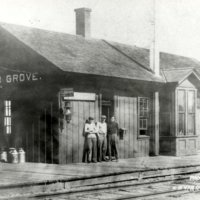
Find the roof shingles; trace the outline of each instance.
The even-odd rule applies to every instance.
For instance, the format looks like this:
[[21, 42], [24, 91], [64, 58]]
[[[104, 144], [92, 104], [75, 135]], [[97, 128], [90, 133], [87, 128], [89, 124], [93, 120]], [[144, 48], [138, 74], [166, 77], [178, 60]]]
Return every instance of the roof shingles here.
[[154, 75], [149, 66], [149, 50], [146, 49], [114, 42], [110, 42], [102, 40], [90, 39], [86, 39], [80, 36], [70, 35], [65, 33], [61, 33], [33, 28], [10, 24], [1, 23], [0, 26], [14, 36], [20, 41], [28, 46], [36, 52], [58, 67], [62, 71], [79, 73], [92, 74], [106, 76], [117, 77], [129, 79], [150, 81], [157, 82], [164, 82], [165, 79], [168, 82], [175, 82], [179, 80], [179, 78], [184, 76], [192, 70], [195, 69], [200, 76], [200, 62], [194, 59], [166, 53], [160, 53], [160, 65], [163, 77], [158, 77]]
[[86, 39], [80, 36], [76, 36], [67, 34], [26, 27], [15, 25], [5, 24], [1, 24], [1, 26], [13, 35], [19, 40], [24, 43], [38, 53], [54, 64], [59, 68], [64, 71], [68, 72], [83, 73], [99, 75], [106, 76], [118, 77], [122, 78], [139, 80], [154, 81], [163, 82], [162, 78], [157, 77], [151, 72], [141, 67], [141, 66], [125, 56], [121, 53], [117, 51], [102, 40]]

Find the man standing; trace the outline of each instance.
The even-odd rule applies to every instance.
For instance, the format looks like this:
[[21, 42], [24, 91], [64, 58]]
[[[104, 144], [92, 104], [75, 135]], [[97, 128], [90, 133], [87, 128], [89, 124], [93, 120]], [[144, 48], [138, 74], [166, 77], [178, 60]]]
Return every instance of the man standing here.
[[87, 123], [88, 125], [89, 121], [90, 120], [86, 119], [85, 124], [83, 130], [84, 142], [83, 147], [83, 151], [82, 162], [88, 162], [88, 156], [87, 158], [88, 154], [88, 144], [87, 137], [88, 133], [85, 132], [85, 127]]
[[107, 125], [105, 121], [107, 116], [103, 115], [101, 117], [101, 122], [99, 122], [97, 123], [98, 131], [99, 142], [98, 147], [98, 153], [99, 151], [98, 160], [99, 162], [104, 161], [106, 161], [106, 157], [107, 143], [107, 138], [106, 140], [107, 134]]
[[112, 153], [113, 151], [114, 155], [115, 158], [117, 162], [118, 160], [118, 150], [119, 152], [118, 143], [119, 143], [118, 138], [118, 130], [119, 132], [118, 124], [115, 120], [115, 117], [113, 116], [112, 115], [111, 120], [108, 126], [108, 148], [109, 160], [112, 160]]
[[85, 132], [87, 136], [85, 137], [87, 137], [88, 153], [87, 159], [88, 157], [88, 162], [90, 163], [91, 161], [96, 163], [97, 161], [97, 140], [96, 136], [97, 130], [96, 126], [94, 122], [94, 118], [93, 117], [89, 117], [88, 121], [89, 122], [85, 124]]

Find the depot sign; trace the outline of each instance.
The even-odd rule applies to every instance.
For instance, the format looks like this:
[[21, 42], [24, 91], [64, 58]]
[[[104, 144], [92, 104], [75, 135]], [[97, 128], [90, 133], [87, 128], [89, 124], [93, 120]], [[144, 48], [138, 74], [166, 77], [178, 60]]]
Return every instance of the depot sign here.
[[2, 76], [0, 76], [0, 84], [2, 84], [7, 83], [5, 84], [17, 83], [24, 82], [37, 81], [41, 79], [41, 77], [39, 77], [38, 73], [17, 73], [15, 74], [9, 74]]

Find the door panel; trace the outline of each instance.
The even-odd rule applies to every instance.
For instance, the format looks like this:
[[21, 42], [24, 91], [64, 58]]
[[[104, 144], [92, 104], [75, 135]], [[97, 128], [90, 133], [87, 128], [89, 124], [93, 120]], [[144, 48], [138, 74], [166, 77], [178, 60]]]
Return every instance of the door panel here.
[[[59, 163], [63, 164], [68, 163], [82, 162], [83, 149], [84, 143], [84, 137], [83, 135], [84, 125], [89, 116], [90, 116], [94, 117], [95, 121], [99, 121], [99, 110], [98, 97], [96, 94], [96, 101], [71, 101], [71, 111], [72, 115], [71, 120], [68, 124], [65, 119], [62, 119], [63, 123], [63, 128], [60, 133], [59, 138]], [[64, 108], [64, 101], [61, 101], [61, 106], [63, 110]]]
[[119, 151], [120, 158], [125, 158], [134, 157], [134, 156], [137, 151], [137, 98], [133, 97], [114, 96], [114, 103], [115, 113], [116, 119], [119, 124], [119, 128], [124, 128], [127, 130], [125, 135], [124, 136], [123, 140], [119, 140]]

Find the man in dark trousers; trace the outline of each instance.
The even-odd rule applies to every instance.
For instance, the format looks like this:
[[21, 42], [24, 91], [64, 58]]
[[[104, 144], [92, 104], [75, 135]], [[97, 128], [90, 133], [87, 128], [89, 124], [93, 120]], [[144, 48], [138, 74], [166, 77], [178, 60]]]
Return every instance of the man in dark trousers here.
[[[83, 153], [82, 162], [88, 162], [88, 154], [89, 148], [88, 147], [87, 134], [89, 133], [85, 132], [85, 127], [84, 125], [83, 132], [84, 140], [83, 149]], [[89, 122], [88, 118], [87, 120], [86, 118], [85, 124], [88, 124]]]
[[112, 160], [112, 153], [113, 151], [114, 155], [115, 158], [117, 162], [118, 160], [118, 156], [119, 150], [118, 146], [119, 142], [118, 137], [118, 133], [119, 129], [118, 124], [116, 121], [114, 116], [112, 116], [109, 124], [108, 125], [108, 148], [109, 160]]

